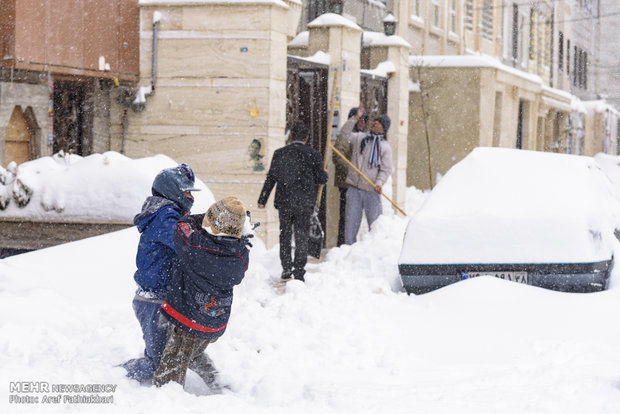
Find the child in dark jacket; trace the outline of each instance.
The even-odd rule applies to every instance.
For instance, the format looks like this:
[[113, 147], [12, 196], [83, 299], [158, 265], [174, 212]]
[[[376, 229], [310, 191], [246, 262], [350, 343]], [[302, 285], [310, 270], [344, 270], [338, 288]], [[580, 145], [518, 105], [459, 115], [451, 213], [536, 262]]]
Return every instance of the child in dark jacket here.
[[158, 173], [152, 184], [152, 196], [147, 197], [140, 213], [135, 216], [134, 223], [141, 234], [136, 257], [137, 270], [134, 275], [138, 288], [132, 304], [136, 316], [141, 326], [145, 343], [144, 357], [129, 360], [122, 365], [126, 370], [129, 377], [145, 383], [150, 382], [158, 365], [166, 343], [167, 329], [159, 324], [160, 309], [170, 287], [170, 270], [177, 259], [173, 241], [174, 227], [179, 219], [190, 212], [193, 202], [191, 191], [200, 191], [194, 186], [195, 176], [188, 164], [181, 164], [175, 167], [165, 169]]
[[210, 360], [197, 358], [203, 353], [208, 344], [218, 339], [225, 331], [230, 315], [233, 298], [233, 287], [242, 281], [247, 270], [249, 259], [248, 240], [241, 235], [247, 217], [243, 204], [235, 197], [228, 197], [213, 204], [204, 215], [192, 215], [182, 219], [175, 226], [174, 242], [179, 260], [178, 265], [173, 269], [172, 288], [162, 307], [163, 313], [174, 327], [168, 339], [159, 367], [155, 373], [153, 384], [160, 386], [172, 381], [185, 385], [186, 372], [192, 361], [200, 360], [203, 365], [200, 370], [212, 373], [211, 378], [202, 377], [212, 389], [217, 387], [215, 375], [216, 371]]

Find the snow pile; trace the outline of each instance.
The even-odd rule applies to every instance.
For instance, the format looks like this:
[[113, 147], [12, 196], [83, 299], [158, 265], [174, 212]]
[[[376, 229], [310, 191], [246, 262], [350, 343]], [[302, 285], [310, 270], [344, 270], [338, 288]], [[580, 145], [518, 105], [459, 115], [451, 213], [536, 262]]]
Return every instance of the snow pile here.
[[594, 159], [589, 157], [498, 148], [477, 148], [449, 171], [435, 188], [420, 212], [409, 224], [400, 263], [413, 264], [476, 263], [560, 263], [593, 262], [609, 260], [618, 243], [613, 233], [615, 228], [620, 228], [620, 193]]
[[[27, 162], [16, 167], [14, 164], [7, 170], [0, 169], [0, 205], [5, 207], [0, 213], [0, 218], [5, 217], [59, 221], [77, 221], [81, 220], [102, 221], [120, 221], [131, 222], [135, 214], [139, 212], [146, 197], [151, 194], [151, 185], [156, 174], [163, 169], [175, 166], [179, 163], [164, 155], [160, 155], [134, 160], [116, 152], [111, 151], [100, 154], [94, 154], [84, 157], [77, 155], [61, 153]], [[194, 194], [196, 199], [193, 211], [205, 211], [214, 200], [212, 193], [198, 178], [195, 186], [203, 190]]]
[[[519, 413], [616, 413], [620, 408], [620, 333], [604, 316], [620, 313], [620, 290], [580, 295], [555, 292], [486, 277], [465, 281], [416, 298], [394, 290], [393, 282], [398, 279], [396, 259], [407, 219], [392, 214], [381, 217], [376, 226], [355, 245], [332, 249], [322, 263], [309, 264], [306, 284], [294, 280], [280, 289], [271, 285], [280, 272], [277, 248], [267, 250], [257, 239], [246, 279], [236, 290], [232, 315], [226, 335], [207, 349], [232, 390], [212, 396], [195, 373], [189, 372], [185, 392], [175, 383], [160, 388], [144, 387], [126, 378], [122, 369], [113, 366], [142, 353], [141, 332], [132, 312], [134, 256], [139, 234], [134, 228], [0, 260], [0, 310], [3, 335], [0, 341], [0, 373], [5, 411], [20, 413], [72, 411], [90, 413], [167, 412], [201, 413], [205, 410], [229, 413], [405, 413], [418, 412], [442, 414]], [[113, 397], [112, 404], [18, 404], [9, 402], [11, 381], [45, 381], [51, 384], [113, 384], [116, 391], [99, 394]], [[427, 195], [414, 189], [409, 189], [407, 213], [414, 214]]]

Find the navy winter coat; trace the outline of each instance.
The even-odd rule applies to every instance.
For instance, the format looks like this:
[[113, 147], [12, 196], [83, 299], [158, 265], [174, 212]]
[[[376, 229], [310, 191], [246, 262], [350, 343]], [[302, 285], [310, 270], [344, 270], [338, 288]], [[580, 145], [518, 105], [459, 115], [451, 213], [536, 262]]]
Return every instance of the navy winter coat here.
[[201, 226], [204, 215], [188, 215], [175, 225], [174, 241], [179, 261], [177, 266], [173, 267], [171, 289], [162, 307], [165, 314], [174, 325], [202, 339], [215, 339], [224, 333], [230, 315], [233, 296], [233, 287], [243, 281], [249, 262], [249, 251], [247, 247], [247, 239], [215, 236], [209, 233]]
[[165, 198], [157, 196], [152, 196], [147, 198], [142, 207], [142, 212], [135, 216], [134, 222], [141, 234], [136, 257], [137, 270], [134, 276], [134, 280], [143, 290], [154, 293], [160, 299], [164, 300], [170, 281], [170, 272], [176, 259], [176, 255], [173, 238], [175, 224], [182, 216], [182, 209], [175, 203]]

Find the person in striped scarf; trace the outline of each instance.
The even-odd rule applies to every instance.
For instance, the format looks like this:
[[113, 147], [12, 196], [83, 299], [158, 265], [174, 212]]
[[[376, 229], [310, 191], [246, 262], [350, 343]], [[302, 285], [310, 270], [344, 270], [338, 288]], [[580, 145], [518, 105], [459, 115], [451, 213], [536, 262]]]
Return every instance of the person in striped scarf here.
[[385, 114], [377, 116], [370, 124], [369, 133], [361, 132], [354, 132], [354, 127], [359, 119], [365, 113], [360, 104], [356, 113], [345, 122], [341, 129], [340, 133], [352, 146], [351, 162], [374, 183], [374, 187], [361, 177], [353, 168], [349, 168], [347, 175], [346, 182], [349, 186], [346, 196], [345, 244], [351, 244], [355, 243], [357, 235], [362, 219], [362, 214], [365, 213], [369, 228], [372, 224], [383, 212], [380, 195], [382, 192], [382, 188], [392, 173], [392, 148], [387, 139], [387, 133], [391, 122], [389, 117]]

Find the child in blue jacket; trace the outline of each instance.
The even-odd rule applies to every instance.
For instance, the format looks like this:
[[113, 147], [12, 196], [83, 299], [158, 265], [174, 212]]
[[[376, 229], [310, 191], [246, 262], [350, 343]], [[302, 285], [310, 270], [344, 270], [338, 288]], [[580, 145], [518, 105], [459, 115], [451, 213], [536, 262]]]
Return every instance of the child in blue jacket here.
[[136, 257], [137, 270], [134, 275], [138, 288], [133, 301], [133, 309], [142, 329], [145, 346], [144, 357], [130, 360], [121, 365], [127, 370], [128, 376], [141, 382], [150, 382], [157, 367], [164, 349], [167, 337], [167, 329], [159, 324], [161, 306], [170, 288], [170, 271], [177, 260], [173, 237], [175, 223], [190, 212], [194, 199], [191, 192], [200, 190], [194, 186], [195, 178], [193, 171], [187, 164], [181, 164], [175, 167], [162, 170], [155, 178], [152, 187], [152, 195], [145, 200], [140, 213], [135, 216], [134, 223], [141, 234]]
[[178, 266], [173, 269], [172, 287], [162, 307], [164, 315], [174, 327], [168, 339], [159, 367], [155, 373], [153, 381], [157, 387], [174, 380], [184, 386], [187, 368], [194, 369], [191, 364], [203, 365], [198, 367], [199, 371], [212, 373], [211, 378], [202, 377], [212, 389], [217, 387], [215, 373], [217, 372], [209, 360], [200, 358], [208, 344], [218, 339], [225, 331], [230, 315], [233, 298], [233, 287], [242, 281], [248, 268], [249, 260], [248, 239], [242, 235], [247, 213], [242, 203], [235, 197], [228, 197], [213, 204], [204, 215], [191, 215], [180, 220], [175, 227], [174, 242], [179, 261]]

